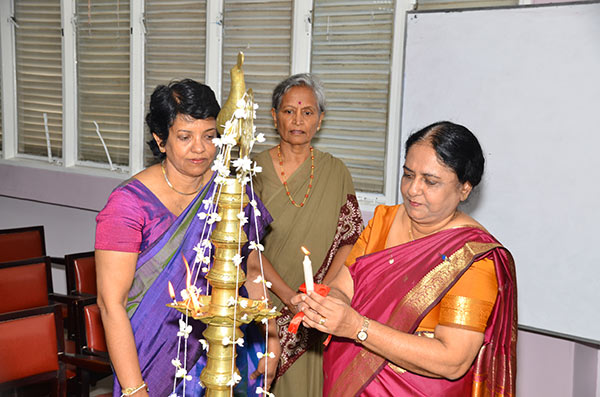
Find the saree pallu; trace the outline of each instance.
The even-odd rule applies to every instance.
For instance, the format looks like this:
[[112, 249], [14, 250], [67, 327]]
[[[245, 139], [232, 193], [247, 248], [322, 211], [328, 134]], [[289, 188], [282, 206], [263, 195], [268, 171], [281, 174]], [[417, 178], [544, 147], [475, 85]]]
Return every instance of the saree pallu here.
[[504, 396], [515, 395], [517, 318], [516, 299], [516, 279], [512, 257], [490, 234], [477, 228], [466, 227], [445, 230], [421, 239], [360, 257], [350, 269], [354, 282], [354, 295], [351, 306], [362, 315], [406, 333], [414, 333], [422, 319], [443, 297], [460, 278], [473, 262], [487, 257], [494, 261], [498, 285], [498, 294], [484, 334], [484, 342], [472, 367], [463, 377], [454, 381], [425, 377], [408, 372], [392, 365], [382, 357], [373, 353], [351, 340], [334, 337], [324, 355], [324, 396], [465, 396]]
[[[303, 207], [299, 208], [292, 204], [274, 166], [268, 150], [257, 155], [255, 159], [264, 171], [255, 177], [254, 187], [274, 219], [264, 240], [265, 254], [286, 283], [296, 290], [304, 281], [302, 262], [304, 256], [299, 247], [304, 246], [310, 251], [315, 283], [321, 283], [328, 270], [335, 255], [341, 246], [355, 244], [363, 228], [362, 217], [356, 198], [351, 176], [343, 162], [327, 153], [314, 149], [314, 177], [309, 196]], [[320, 395], [322, 382], [321, 359], [321, 342], [324, 338], [321, 333], [301, 327], [296, 335], [286, 331], [293, 316], [275, 295], [271, 294], [271, 299], [282, 313], [277, 322], [282, 350], [277, 376], [281, 377], [304, 353], [309, 352], [291, 371], [300, 371], [290, 375], [289, 385], [286, 379], [279, 379], [274, 388], [275, 395]], [[311, 181], [311, 162], [309, 157], [286, 181], [291, 195], [297, 202], [302, 202]], [[291, 378], [305, 379], [300, 387], [297, 381]], [[309, 388], [305, 391], [301, 389], [305, 385]]]
[[[210, 237], [211, 226], [196, 215], [204, 210], [203, 200], [211, 197], [217, 187], [213, 177], [210, 181], [183, 212], [163, 234], [145, 250], [139, 254], [133, 284], [128, 297], [127, 309], [135, 339], [142, 376], [149, 388], [151, 395], [162, 396], [170, 395], [173, 390], [175, 369], [171, 362], [177, 356], [178, 344], [176, 333], [179, 329], [180, 312], [166, 306], [171, 300], [168, 293], [168, 282], [171, 281], [176, 293], [186, 288], [184, 256], [191, 265], [194, 261], [196, 253], [193, 248], [199, 243], [203, 228], [207, 230]], [[190, 318], [189, 323], [193, 328], [187, 343], [187, 360], [186, 367], [193, 378], [186, 383], [186, 396], [204, 396], [204, 390], [198, 383], [200, 373], [206, 362], [206, 357], [198, 341], [202, 336], [206, 324]], [[249, 350], [264, 351], [263, 342], [258, 338], [249, 346], [246, 342], [243, 349], [237, 349], [237, 362], [243, 379], [235, 388], [235, 395], [246, 395], [247, 389], [253, 393], [258, 381], [248, 385], [247, 375], [255, 370], [258, 360], [255, 353], [251, 355]], [[257, 197], [257, 203], [261, 216], [257, 218], [259, 223], [255, 228], [252, 222], [244, 227], [250, 241], [262, 235], [271, 218], [268, 212]], [[119, 397], [121, 388], [115, 378], [114, 395]], [[252, 207], [248, 205], [245, 210], [248, 217], [253, 220]], [[243, 331], [253, 333], [258, 330], [250, 325]], [[176, 379], [179, 383], [177, 391], [180, 397], [182, 386], [181, 379]], [[242, 253], [245, 258], [248, 254], [247, 243]], [[199, 283], [199, 287], [206, 293], [206, 284]], [[243, 286], [240, 290], [240, 295], [247, 295]], [[251, 198], [250, 191], [246, 191]]]

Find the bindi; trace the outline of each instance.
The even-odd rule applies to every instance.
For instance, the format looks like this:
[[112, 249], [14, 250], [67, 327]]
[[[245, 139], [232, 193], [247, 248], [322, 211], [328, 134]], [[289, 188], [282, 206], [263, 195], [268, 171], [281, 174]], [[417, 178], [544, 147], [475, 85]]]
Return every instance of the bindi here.
[[299, 100], [298, 105], [301, 105], [303, 103], [300, 101]]

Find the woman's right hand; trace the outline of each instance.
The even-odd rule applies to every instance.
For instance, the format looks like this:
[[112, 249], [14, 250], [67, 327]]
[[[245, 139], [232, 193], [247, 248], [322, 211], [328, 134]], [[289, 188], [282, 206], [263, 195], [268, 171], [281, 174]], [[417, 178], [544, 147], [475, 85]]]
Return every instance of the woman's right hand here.
[[296, 295], [291, 302], [299, 302], [298, 306], [305, 315], [303, 319], [303, 324], [307, 327], [314, 328], [322, 332], [346, 338], [354, 339], [362, 325], [362, 316], [349, 305], [345, 302], [337, 297], [329, 296], [324, 297], [316, 293], [310, 293], [309, 295], [303, 294]]

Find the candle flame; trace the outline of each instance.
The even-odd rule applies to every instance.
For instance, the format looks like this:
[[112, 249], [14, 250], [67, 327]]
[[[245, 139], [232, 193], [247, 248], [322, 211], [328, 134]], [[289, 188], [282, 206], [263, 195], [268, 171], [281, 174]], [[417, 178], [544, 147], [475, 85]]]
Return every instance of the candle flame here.
[[301, 249], [305, 255], [310, 255], [310, 251], [309, 251], [303, 246], [301, 246]]
[[174, 288], [171, 282], [169, 280], [168, 285], [169, 293], [171, 298], [175, 300], [175, 293]]

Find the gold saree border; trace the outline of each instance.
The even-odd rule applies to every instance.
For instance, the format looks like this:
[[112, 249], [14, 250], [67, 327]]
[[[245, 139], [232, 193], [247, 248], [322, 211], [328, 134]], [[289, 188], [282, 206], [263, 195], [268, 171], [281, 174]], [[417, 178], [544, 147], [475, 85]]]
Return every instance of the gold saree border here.
[[[414, 325], [421, 314], [436, 301], [439, 296], [450, 288], [455, 281], [472, 263], [475, 257], [497, 248], [503, 248], [501, 244], [497, 243], [467, 242], [460, 248], [427, 273], [405, 296], [396, 307], [385, 324], [395, 329], [406, 332]], [[345, 396], [356, 395], [368, 381], [372, 379], [387, 360], [363, 347], [358, 355], [353, 358], [333, 384], [328, 396]]]

